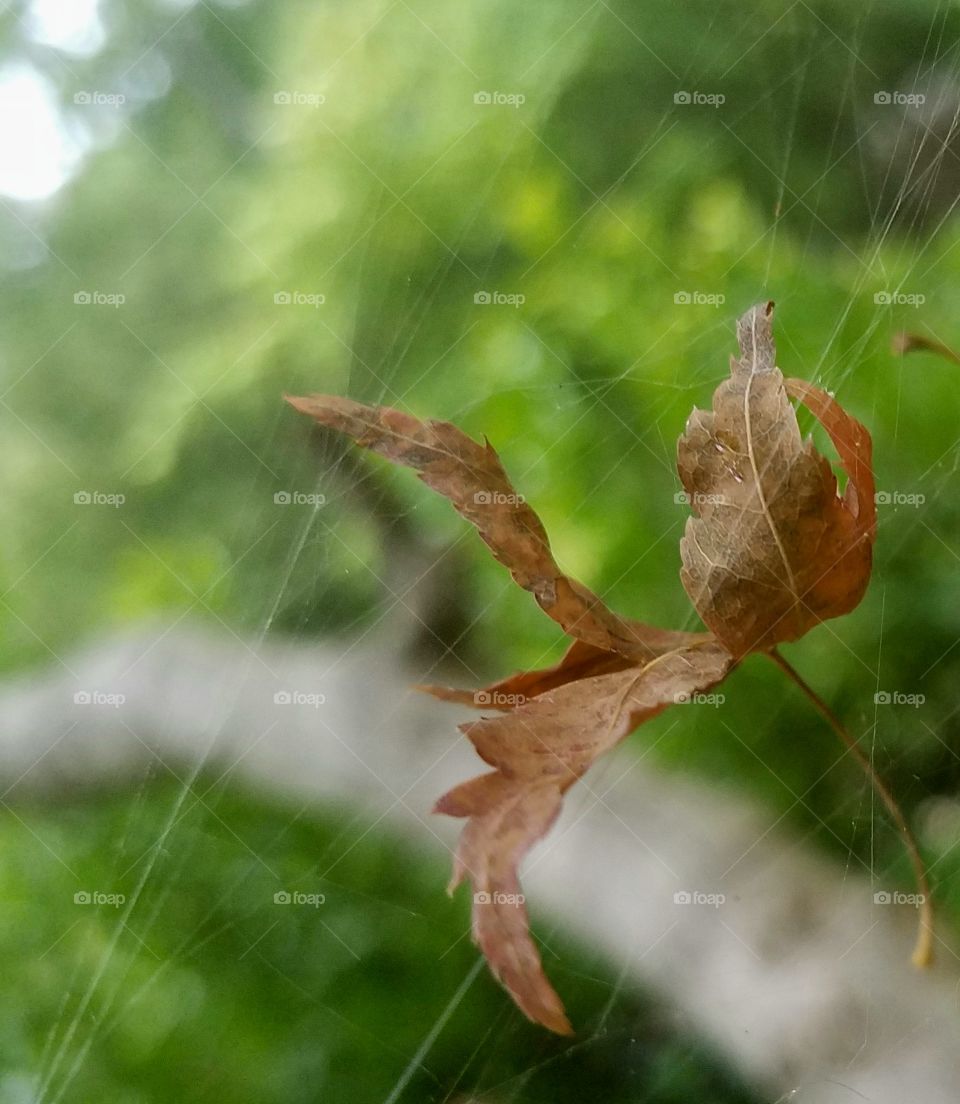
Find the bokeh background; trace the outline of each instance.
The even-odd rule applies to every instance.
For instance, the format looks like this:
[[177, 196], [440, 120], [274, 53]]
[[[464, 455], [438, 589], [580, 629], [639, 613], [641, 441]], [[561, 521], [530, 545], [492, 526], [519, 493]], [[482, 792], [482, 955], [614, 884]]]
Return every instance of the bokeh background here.
[[[396, 637], [412, 669], [461, 683], [555, 660], [564, 642], [448, 508], [413, 479], [314, 431], [282, 403], [283, 392], [332, 391], [449, 420], [494, 442], [515, 482], [543, 517], [563, 565], [622, 611], [666, 626], [697, 627], [679, 580], [676, 435], [725, 374], [736, 316], [758, 299], [774, 298], [781, 367], [827, 386], [872, 430], [881, 503], [875, 579], [859, 610], [788, 649], [791, 657], [867, 746], [922, 837], [946, 932], [957, 922], [957, 786], [958, 368], [927, 355], [895, 356], [890, 342], [901, 328], [960, 344], [958, 12], [937, 3], [651, 3], [643, 1], [369, 0], [311, 3], [13, 0], [0, 15], [0, 266], [4, 488], [0, 663], [10, 679], [69, 669], [74, 650], [137, 625], [201, 622], [217, 633], [352, 643], [388, 630], [411, 563], [435, 562], [421, 633]], [[619, 964], [570, 941], [554, 974], [585, 1036], [570, 1043], [528, 1026], [485, 973], [468, 990], [397, 1097], [390, 1095], [477, 957], [462, 935], [468, 902], [443, 896], [446, 868], [378, 827], [361, 836], [349, 803], [303, 810], [224, 779], [168, 826], [188, 782], [156, 765], [137, 779], [39, 794], [9, 778], [0, 816], [2, 1100], [420, 1101], [756, 1101], [759, 1093], [656, 999], [617, 982]], [[836, 761], [835, 738], [770, 665], [752, 659], [729, 680], [724, 720], [745, 738], [732, 741], [704, 709], [634, 737], [666, 769], [722, 782], [781, 815], [808, 847], [849, 864], [856, 855], [888, 883], [911, 889], [909, 863], [853, 763]], [[301, 911], [267, 934], [274, 885], [251, 851], [296, 885], [338, 860], [322, 927]], [[164, 843], [125, 930], [111, 908], [77, 910], [73, 893], [94, 885], [130, 895], [159, 839]], [[876, 704], [877, 693], [923, 695], [923, 706]]]

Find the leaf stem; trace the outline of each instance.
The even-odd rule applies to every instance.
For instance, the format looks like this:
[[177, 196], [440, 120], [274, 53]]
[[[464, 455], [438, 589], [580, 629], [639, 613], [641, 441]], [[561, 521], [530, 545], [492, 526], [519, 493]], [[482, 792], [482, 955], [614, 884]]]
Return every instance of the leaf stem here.
[[842, 742], [856, 760], [883, 802], [900, 832], [912, 864], [921, 898], [919, 910], [917, 939], [912, 956], [912, 963], [919, 968], [929, 966], [933, 959], [933, 910], [927, 872], [916, 840], [899, 805], [858, 743], [833, 711], [796, 670], [775, 648], [768, 653], [773, 661], [797, 686], [829, 724]]

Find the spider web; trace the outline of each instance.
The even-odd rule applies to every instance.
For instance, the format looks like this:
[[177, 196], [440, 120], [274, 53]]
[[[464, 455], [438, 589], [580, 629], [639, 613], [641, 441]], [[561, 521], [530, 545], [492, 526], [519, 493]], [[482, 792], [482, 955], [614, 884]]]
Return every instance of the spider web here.
[[[785, 59], [765, 98], [747, 105], [724, 104], [717, 108], [714, 142], [731, 156], [758, 163], [757, 174], [766, 176], [776, 201], [755, 238], [743, 243], [743, 258], [760, 247], [765, 251], [764, 280], [754, 287], [752, 297], [774, 296], [778, 302], [777, 333], [781, 363], [789, 373], [813, 379], [845, 401], [852, 394], [854, 407], [872, 398], [879, 406], [888, 389], [884, 381], [863, 380], [863, 361], [879, 334], [893, 329], [891, 309], [883, 302], [865, 318], [861, 305], [882, 285], [882, 294], [895, 301], [923, 292], [934, 316], [941, 301], [949, 302], [951, 272], [943, 261], [950, 247], [949, 230], [957, 199], [939, 202], [937, 192], [944, 167], [957, 158], [952, 143], [960, 116], [955, 42], [946, 38], [947, 19], [931, 8], [928, 37], [919, 56], [908, 58], [912, 74], [909, 89], [929, 89], [929, 114], [890, 111], [894, 129], [862, 106], [864, 79], [869, 86], [872, 71], [862, 56], [864, 39], [871, 27], [871, 8], [863, 6], [854, 34], [841, 36], [815, 10], [801, 1], [767, 22], [746, 14], [730, 35], [740, 46], [739, 55], [731, 58], [723, 77], [731, 76], [740, 65], [754, 65], [764, 53], [764, 42], [782, 20], [788, 19], [797, 29], [798, 55]], [[638, 251], [658, 252], [629, 222], [616, 202], [623, 188], [628, 186], [674, 129], [687, 126], [684, 113], [697, 105], [668, 103], [640, 140], [638, 151], [608, 185], [593, 188], [589, 167], [571, 161], [570, 151], [554, 141], [554, 122], [572, 108], [565, 94], [599, 43], [607, 43], [610, 25], [650, 55], [652, 65], [667, 69], [680, 92], [697, 85], [697, 58], [709, 55], [715, 27], [712, 16], [694, 16], [700, 40], [689, 69], [678, 73], [650, 42], [629, 12], [600, 2], [577, 9], [558, 7], [554, 17], [540, 19], [528, 47], [528, 63], [509, 87], [519, 90], [536, 81], [537, 111], [509, 119], [514, 139], [505, 143], [499, 163], [491, 165], [488, 180], [478, 186], [452, 169], [443, 187], [460, 195], [461, 217], [458, 236], [441, 235], [411, 205], [407, 176], [399, 168], [393, 178], [389, 157], [373, 168], [357, 153], [346, 148], [340, 155], [367, 170], [367, 208], [375, 222], [386, 209], [405, 204], [426, 233], [440, 241], [442, 260], [395, 324], [395, 340], [382, 351], [376, 364], [370, 364], [357, 351], [364, 319], [356, 318], [357, 333], [332, 335], [336, 342], [348, 348], [353, 367], [346, 391], [363, 390], [365, 398], [398, 406], [411, 405], [425, 377], [441, 375], [443, 358], [466, 338], [475, 321], [462, 332], [450, 332], [448, 348], [420, 373], [402, 374], [398, 368], [420, 353], [417, 337], [443, 293], [444, 283], [465, 266], [478, 284], [484, 284], [484, 273], [473, 272], [461, 257], [475, 228], [498, 200], [498, 186], [509, 172], [516, 172], [516, 147], [525, 142], [531, 163], [538, 154], [560, 165], [570, 184], [585, 196], [581, 211], [521, 274], [526, 279], [561, 264], [587, 236], [596, 219], [608, 219]], [[664, 311], [661, 324], [634, 361], [612, 372], [575, 369], [569, 347], [558, 341], [556, 320], [540, 318], [536, 310], [523, 309], [519, 329], [529, 350], [535, 350], [538, 369], [523, 376], [511, 389], [550, 409], [563, 429], [549, 447], [528, 461], [508, 465], [519, 489], [562, 468], [564, 442], [583, 418], [608, 419], [634, 441], [622, 461], [604, 473], [603, 480], [613, 485], [633, 477], [637, 470], [648, 471], [665, 486], [675, 486], [671, 454], [677, 428], [677, 412], [695, 386], [703, 403], [723, 373], [723, 359], [731, 345], [732, 319], [750, 303], [726, 301], [715, 311], [677, 302], [675, 311]], [[168, 851], [176, 851], [184, 810], [197, 792], [208, 761], [201, 755], [183, 776], [164, 823], [147, 855], [126, 854], [138, 867], [134, 886], [93, 966], [78, 961], [70, 987], [73, 993], [51, 1031], [38, 1075], [34, 1100], [55, 1104], [69, 1098], [75, 1080], [119, 1005], [132, 997], [126, 977], [110, 978], [110, 967], [134, 924], [138, 940], [148, 940], [152, 924], [158, 922], [164, 897], [174, 893], [192, 857], [188, 845], [173, 862], [164, 861]], [[478, 1030], [476, 1053], [464, 1056], [464, 1079], [440, 1093], [437, 1099], [452, 1100], [470, 1092], [472, 1083], [485, 1086], [479, 1099], [505, 1101], [529, 1099], [523, 1093], [542, 1065], [559, 1062], [603, 1046], [610, 1012], [624, 991], [637, 982], [633, 956], [620, 963], [601, 981], [608, 992], [586, 1034], [499, 1084], [487, 1085], [486, 1070], [513, 1027], [506, 1016]], [[864, 634], [851, 637], [842, 626], [823, 626], [821, 647], [832, 648], [868, 673], [877, 694], [887, 689], [884, 663], [886, 563], [896, 561], [914, 548], [944, 546], [952, 560], [958, 558], [948, 534], [937, 532], [935, 519], [919, 510], [881, 511], [878, 545], [891, 550], [880, 558], [872, 590], [881, 596], [874, 606], [873, 650], [863, 651]], [[807, 121], [801, 118], [804, 88], [817, 80], [818, 60], [826, 49], [848, 56], [848, 82], [841, 94], [822, 172], [810, 182], [794, 184], [794, 160], [804, 148]], [[432, 63], [466, 71], [484, 88], [483, 51], [464, 57], [459, 36], [451, 36], [446, 20], [436, 20], [402, 2], [365, 11], [368, 24], [354, 36], [347, 34], [321, 66], [331, 72], [346, 55], [395, 19], [404, 19], [433, 48]], [[290, 550], [285, 573], [279, 578], [262, 613], [250, 649], [268, 639], [282, 610], [289, 604], [293, 578], [312, 557], [317, 563], [317, 577], [331, 549], [340, 544], [350, 555], [350, 540], [325, 521], [322, 509], [307, 512]], [[805, 258], [825, 265], [824, 253], [841, 258], [846, 292], [831, 303], [830, 316], [821, 319], [816, 330], [819, 353], [813, 363], [803, 363], [811, 341], [791, 316], [810, 320], [801, 308], [806, 282], [798, 277]], [[859, 822], [869, 825], [870, 870], [888, 876], [875, 854], [877, 831], [888, 831], [871, 789], [863, 783], [852, 795], [827, 830], [835, 838], [827, 844], [844, 853], [847, 872], [859, 861]], [[428, 1062], [433, 1048], [479, 978], [483, 964], [477, 960], [464, 975], [417, 1048], [400, 1069], [386, 1102], [402, 1100]], [[858, 160], [863, 189], [856, 202], [865, 214], [866, 233], [855, 236], [832, 228], [831, 208], [838, 167], [850, 159]], [[922, 470], [917, 471], [909, 488], [888, 488], [890, 494], [911, 492], [924, 495], [928, 503], [949, 500], [960, 454], [953, 440]], [[492, 613], [515, 602], [505, 581], [483, 606], [472, 607], [470, 620], [452, 642], [445, 642], [422, 671], [422, 681], [430, 681], [436, 668], [453, 654], [479, 686], [486, 672], [472, 671], [457, 646]], [[418, 580], [410, 579], [400, 585], [376, 576], [382, 597], [367, 624], [355, 632], [348, 648], [361, 648], [364, 639], [387, 625], [398, 610], [409, 612], [408, 600]], [[868, 745], [871, 755], [898, 767], [897, 756], [907, 756], [903, 743], [882, 744], [888, 722], [878, 701], [855, 734]], [[349, 255], [351, 262], [363, 255], [353, 277], [359, 293], [366, 270], [377, 267], [376, 235], [360, 225], [346, 255], [323, 257], [318, 267], [329, 271]], [[621, 760], [616, 760], [593, 771], [584, 790], [570, 795], [574, 816], [587, 811], [619, 780], [611, 777]], [[447, 409], [435, 412], [454, 421], [470, 423], [484, 409], [486, 397], [466, 387], [447, 389]], [[322, 859], [328, 870], [374, 826], [362, 809], [347, 817], [331, 854]], [[766, 111], [778, 136], [776, 160], [761, 158], [751, 144], [753, 120]], [[268, 468], [271, 455], [289, 449], [290, 420], [280, 412], [270, 435], [256, 446]], [[342, 452], [327, 444], [316, 488], [342, 485], [346, 462]], [[909, 366], [890, 368], [900, 373], [893, 441], [876, 440], [877, 451], [909, 449], [912, 442], [901, 440], [899, 410]], [[373, 499], [396, 511], [396, 499], [387, 494], [378, 476], [348, 474], [347, 485], [356, 478]], [[823, 845], [824, 827], [815, 814], [796, 824], [796, 839], [817, 848]], [[237, 700], [256, 660], [251, 650], [249, 665], [236, 671], [234, 681], [220, 691], [223, 701]], [[729, 266], [714, 286], [700, 290], [705, 296], [721, 294], [738, 280], [739, 259]], [[879, 130], [885, 131], [886, 177], [876, 180], [877, 153], [869, 147]], [[851, 106], [864, 119], [854, 141], [848, 142], [840, 122]], [[630, 423], [626, 402], [641, 392], [646, 422], [641, 428]], [[144, 893], [157, 876], [161, 883], [146, 917], [137, 911]], [[571, 529], [582, 515], [591, 516], [587, 498], [568, 503]], [[661, 368], [672, 361], [692, 369], [695, 378], [667, 377]], [[556, 643], [552, 638], [542, 654], [531, 653], [525, 663], [532, 668], [552, 659]], [[561, 929], [541, 922], [536, 931], [548, 949]], [[417, 506], [402, 505], [395, 523], [418, 523]], [[258, 42], [243, 42], [244, 48], [275, 77], [273, 62], [262, 61]], [[791, 1099], [821, 1099], [822, 1086], [802, 1086]], [[202, 923], [183, 933], [182, 947], [192, 947], [202, 930]], [[522, 432], [516, 439], [496, 442], [506, 458], [513, 446], [522, 451]], [[229, 10], [208, 9], [231, 33]], [[949, 344], [949, 335], [934, 333], [926, 316], [921, 324], [929, 335]], [[677, 178], [696, 172], [695, 164], [675, 165]], [[675, 276], [673, 258], [657, 256], [657, 261]], [[935, 738], [942, 722], [930, 719], [923, 724]], [[400, 147], [401, 138], [385, 134], [384, 145]], [[946, 129], [936, 129], [927, 119], [941, 119], [947, 114]], [[261, 494], [262, 478], [249, 487], [250, 498]], [[456, 535], [454, 549], [473, 538], [468, 534]], [[213, 729], [204, 735], [211, 749], [219, 733]], [[841, 835], [840, 820], [849, 820], [848, 836]], [[642, 562], [649, 550], [640, 550], [632, 569]], [[389, 732], [392, 717], [383, 717], [382, 732]], [[696, 620], [691, 612], [682, 627], [693, 628]], [[143, 794], [132, 797], [134, 818]], [[357, 571], [366, 569], [361, 556], [354, 556]], [[694, 326], [683, 311], [698, 311]], [[775, 775], [780, 767], [771, 761], [765, 768]], [[676, 537], [676, 529], [661, 537], [668, 542]], [[331, 144], [344, 144], [344, 139], [334, 133]], [[678, 275], [675, 292], [686, 291]], [[558, 554], [563, 564], [564, 548], [558, 540]], [[803, 243], [801, 257], [795, 256], [798, 241]], [[435, 166], [420, 166], [425, 177]], [[422, 408], [417, 397], [417, 413], [432, 413]], [[217, 801], [211, 801], [211, 815], [216, 815]], [[398, 270], [392, 276], [401, 281], [405, 274]], [[89, 1015], [95, 1001], [98, 1017]], [[863, 420], [872, 425], [869, 409]], [[803, 803], [804, 792], [792, 804]], [[412, 496], [399, 500], [410, 504]]]

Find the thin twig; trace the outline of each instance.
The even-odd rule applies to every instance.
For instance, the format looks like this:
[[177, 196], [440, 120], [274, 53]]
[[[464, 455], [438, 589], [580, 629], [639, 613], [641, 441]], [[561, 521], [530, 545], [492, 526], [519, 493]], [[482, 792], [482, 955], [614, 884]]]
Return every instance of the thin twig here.
[[916, 840], [899, 805], [857, 742], [826, 702], [813, 690], [796, 670], [777, 650], [773, 649], [767, 654], [799, 688], [830, 725], [841, 741], [857, 761], [889, 812], [900, 832], [913, 866], [920, 897], [917, 941], [912, 956], [913, 965], [920, 967], [929, 966], [933, 959], [933, 908], [926, 869]]
[[911, 352], [920, 351], [927, 351], [960, 365], [960, 355], [940, 341], [917, 334], [906, 332], [900, 332], [895, 335], [892, 344], [892, 351], [898, 355], [904, 355]]

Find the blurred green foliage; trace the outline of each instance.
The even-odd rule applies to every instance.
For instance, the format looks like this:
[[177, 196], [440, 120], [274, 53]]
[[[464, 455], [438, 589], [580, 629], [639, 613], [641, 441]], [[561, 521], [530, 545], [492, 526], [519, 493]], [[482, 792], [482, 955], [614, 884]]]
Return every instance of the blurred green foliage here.
[[[223, 1100], [224, 1104], [381, 1101], [402, 1084], [403, 1101], [444, 1101], [490, 1090], [490, 1098], [574, 1102], [582, 1099], [672, 1101], [706, 1098], [719, 1104], [748, 1104], [752, 1099], [725, 1073], [715, 1056], [677, 1029], [676, 1018], [595, 974], [603, 966], [548, 934], [572, 1012], [582, 1014], [584, 1038], [573, 1046], [528, 1024], [486, 972], [470, 974], [478, 958], [466, 935], [463, 911], [436, 889], [448, 873], [376, 830], [343, 855], [344, 832], [357, 822], [348, 806], [321, 818], [294, 807], [243, 798], [203, 778], [185, 798], [174, 781], [152, 780], [136, 806], [118, 795], [21, 808], [32, 829], [7, 832], [0, 876], [7, 918], [0, 932], [4, 996], [9, 1011], [0, 1028], [0, 1099], [36, 1100], [36, 1040], [44, 1041], [54, 1092], [75, 1061], [77, 1047], [59, 1049], [72, 1036], [85, 1053], [68, 1094], [70, 1100], [179, 1101]], [[451, 1004], [442, 1036], [421, 1060], [417, 1050]], [[131, 913], [111, 898], [133, 900], [145, 865], [152, 871]], [[36, 862], [38, 840], [57, 851], [62, 863]], [[167, 832], [171, 815], [178, 816], [174, 845]], [[277, 885], [287, 886], [288, 903], [276, 902]]]
[[[924, 504], [882, 507], [875, 580], [860, 610], [789, 649], [790, 656], [865, 741], [908, 809], [956, 793], [957, 370], [930, 360], [891, 356], [890, 336], [904, 324], [960, 342], [955, 310], [960, 231], [929, 179], [903, 175], [901, 152], [924, 139], [907, 111], [874, 103], [875, 93], [953, 76], [938, 46], [958, 33], [960, 14], [933, 4], [803, 4], [601, 5], [355, 1], [275, 6], [103, 2], [104, 49], [68, 62], [27, 42], [16, 4], [0, 20], [6, 54], [30, 59], [58, 89], [65, 117], [92, 145], [78, 175], [49, 206], [4, 205], [4, 448], [3, 666], [9, 671], [49, 664], [81, 642], [147, 616], [210, 618], [235, 630], [360, 635], [390, 606], [391, 536], [400, 526], [452, 562], [458, 584], [446, 598], [469, 628], [454, 653], [493, 675], [554, 660], [563, 642], [450, 510], [408, 474], [344, 458], [343, 443], [314, 433], [281, 403], [282, 392], [333, 391], [450, 420], [494, 442], [519, 489], [543, 515], [562, 565], [626, 613], [678, 628], [697, 624], [677, 577], [685, 508], [675, 502], [674, 442], [693, 403], [705, 404], [726, 369], [735, 315], [762, 297], [775, 297], [781, 366], [832, 388], [874, 434], [878, 487], [926, 497]], [[230, 912], [201, 973], [175, 964], [174, 929], [203, 926], [202, 896], [226, 894], [230, 878], [216, 864], [171, 868], [158, 882], [185, 916], [161, 927], [155, 1036], [136, 1040], [128, 1028], [89, 1060], [90, 1086], [149, 1055], [151, 1075], [195, 1035], [199, 1049], [170, 1093], [205, 1077], [267, 1077], [248, 1098], [310, 1099], [310, 1075], [338, 1084], [338, 1061], [354, 1069], [364, 1043], [336, 1018], [343, 1009], [335, 945], [313, 955], [315, 931], [280, 935], [267, 956], [228, 966], [261, 928]], [[909, 880], [896, 833], [875, 816], [868, 789], [805, 703], [759, 658], [731, 677], [722, 711], [699, 706], [659, 720], [636, 739], [668, 764], [750, 792], [822, 844]], [[375, 986], [380, 953], [396, 995], [415, 984], [415, 951], [451, 934], [437, 874], [410, 863], [394, 877], [388, 842], [377, 842], [349, 891], [427, 917], [386, 947], [372, 937], [349, 1001]], [[366, 1071], [368, 1100], [385, 1091], [463, 974], [468, 957], [452, 955], [414, 1016], [371, 994], [358, 1018], [366, 1031], [397, 1030], [396, 1061]], [[120, 804], [64, 811], [64, 846], [100, 881]], [[9, 986], [35, 985], [45, 1003], [8, 1028], [23, 1063], [55, 1008], [55, 982], [11, 973]], [[500, 1075], [565, 1053], [529, 1032], [498, 1032]], [[473, 1030], [508, 1013], [489, 991], [444, 1042], [445, 1085]], [[322, 825], [277, 854], [293, 870], [334, 835]], [[315, 1005], [270, 973], [287, 958], [308, 969]], [[38, 911], [26, 872], [6, 864], [23, 925]], [[124, 110], [75, 105], [81, 87], [124, 91]], [[951, 847], [930, 838], [941, 899], [950, 902]], [[873, 705], [881, 689], [924, 693], [923, 710]], [[144, 840], [167, 798], [147, 792], [137, 806]], [[239, 854], [213, 823], [199, 824], [228, 869]], [[105, 933], [92, 925], [74, 963], [82, 976]], [[230, 1054], [214, 1062], [198, 1053], [213, 1022]], [[673, 103], [681, 90], [724, 93], [722, 107]], [[926, 297], [921, 309], [874, 302], [892, 288]], [[118, 967], [149, 978], [151, 961], [129, 945]], [[124, 294], [121, 307], [74, 303], [82, 290]], [[74, 503], [80, 491], [125, 495], [121, 508]], [[521, 107], [473, 102], [484, 89], [526, 96]], [[363, 910], [344, 904], [343, 930], [365, 939]], [[325, 495], [323, 508], [275, 502], [282, 492]], [[203, 1023], [171, 1012], [202, 990]], [[321, 1030], [354, 1039], [315, 1053], [308, 1042]], [[524, 296], [521, 306], [475, 303], [480, 291]], [[59, 905], [36, 931], [37, 946], [60, 931]], [[676, 303], [681, 291], [724, 297], [721, 306]], [[259, 833], [260, 809], [240, 803], [237, 814]], [[275, 103], [284, 91], [324, 103]], [[266, 1071], [257, 1057], [287, 1047]], [[322, 306], [276, 300], [319, 295]], [[270, 1016], [289, 1016], [281, 1038]]]

